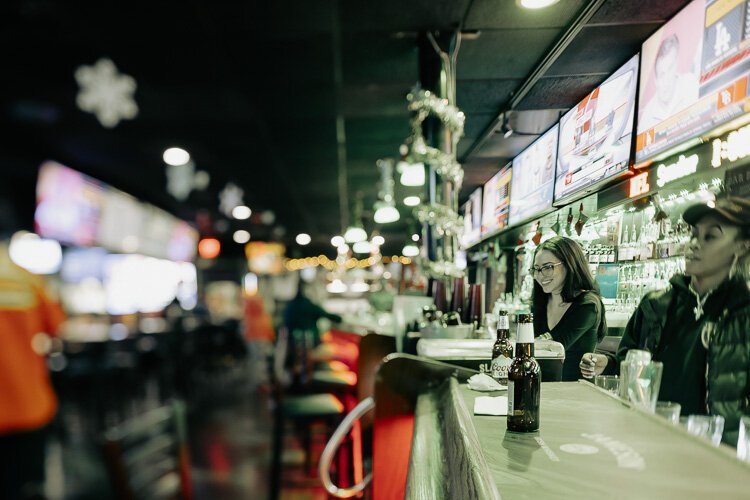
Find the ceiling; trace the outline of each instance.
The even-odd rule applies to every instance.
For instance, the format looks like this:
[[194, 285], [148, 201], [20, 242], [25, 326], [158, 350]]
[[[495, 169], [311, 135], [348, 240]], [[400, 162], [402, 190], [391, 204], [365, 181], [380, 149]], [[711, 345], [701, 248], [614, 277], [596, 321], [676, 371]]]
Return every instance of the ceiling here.
[[[457, 104], [466, 114], [465, 134], [457, 150], [466, 171], [462, 199], [558, 119], [560, 112], [569, 108], [639, 50], [640, 43], [684, 5], [686, 1], [564, 0], [542, 11], [521, 10], [513, 0], [328, 0], [107, 2], [32, 0], [6, 0], [0, 7], [0, 37], [4, 51], [0, 171], [9, 181], [0, 191], [27, 222], [33, 209], [33, 180], [37, 167], [46, 157], [55, 159], [194, 222], [198, 213], [208, 214], [214, 223], [201, 229], [226, 239], [230, 254], [241, 249], [229, 237], [234, 229], [247, 228], [255, 239], [282, 239], [296, 255], [332, 254], [329, 241], [351, 217], [355, 198], [363, 199], [365, 229], [373, 230], [372, 207], [378, 192], [377, 159], [397, 156], [399, 146], [410, 133], [405, 97], [427, 69], [424, 32], [463, 32], [457, 62]], [[138, 115], [111, 128], [101, 126], [94, 115], [76, 108], [76, 67], [93, 64], [102, 57], [110, 58], [120, 71], [135, 78]], [[173, 145], [189, 150], [198, 169], [210, 173], [210, 184], [181, 203], [167, 193], [162, 150]], [[254, 217], [247, 221], [230, 221], [218, 211], [218, 194], [230, 181], [244, 189], [244, 200], [257, 214], [272, 209], [276, 222], [267, 226]], [[402, 204], [402, 221], [378, 228], [386, 240], [385, 253], [397, 253], [416, 225]], [[518, 133], [507, 139], [497, 132], [504, 114]], [[293, 242], [298, 231], [312, 234], [313, 244], [302, 249]], [[397, 184], [396, 199], [412, 193]]]

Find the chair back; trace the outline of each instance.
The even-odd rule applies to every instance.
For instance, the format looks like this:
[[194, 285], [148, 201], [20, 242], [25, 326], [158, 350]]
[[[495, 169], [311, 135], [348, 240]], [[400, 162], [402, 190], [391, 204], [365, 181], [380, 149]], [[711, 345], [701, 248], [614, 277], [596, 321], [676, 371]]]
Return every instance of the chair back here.
[[187, 430], [184, 404], [180, 401], [175, 401], [170, 404], [147, 412], [106, 431], [104, 437], [104, 453], [114, 489], [115, 497], [120, 500], [151, 499], [171, 499], [192, 500], [192, 488], [190, 472], [190, 462], [187, 444]]

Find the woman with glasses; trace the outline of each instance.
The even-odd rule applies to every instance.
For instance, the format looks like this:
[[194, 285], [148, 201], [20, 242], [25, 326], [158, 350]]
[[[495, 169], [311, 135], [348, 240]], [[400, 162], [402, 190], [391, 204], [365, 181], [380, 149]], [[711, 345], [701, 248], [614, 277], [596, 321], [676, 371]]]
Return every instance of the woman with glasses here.
[[583, 376], [589, 378], [602, 373], [617, 373], [629, 349], [644, 349], [650, 351], [653, 359], [664, 363], [659, 400], [680, 402], [682, 415], [699, 414], [722, 415], [725, 419], [723, 441], [733, 445], [737, 444], [740, 417], [750, 414], [750, 293], [747, 280], [750, 240], [750, 199], [723, 196], [714, 201], [689, 207], [682, 217], [694, 230], [686, 252], [685, 273], [673, 276], [667, 289], [646, 293], [627, 325], [616, 354], [587, 353], [581, 360], [580, 368]]
[[537, 337], [551, 339], [561, 343], [565, 349], [565, 360], [563, 366], [562, 381], [570, 381], [579, 379], [579, 364], [584, 353], [591, 352], [606, 333], [606, 324], [605, 313], [598, 287], [590, 273], [586, 256], [578, 243], [566, 237], [557, 236], [543, 242], [537, 247], [534, 256], [534, 264], [530, 271], [535, 280], [533, 295], [534, 330]]

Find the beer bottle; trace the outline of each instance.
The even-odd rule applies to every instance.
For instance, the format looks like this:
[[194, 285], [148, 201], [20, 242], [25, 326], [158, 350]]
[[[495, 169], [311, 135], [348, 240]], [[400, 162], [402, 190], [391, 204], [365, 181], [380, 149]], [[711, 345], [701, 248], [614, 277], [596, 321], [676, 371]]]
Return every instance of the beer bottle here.
[[499, 311], [497, 323], [496, 340], [492, 348], [491, 369], [490, 375], [502, 385], [508, 385], [508, 371], [513, 358], [513, 349], [509, 339], [509, 321], [507, 311]]
[[510, 366], [508, 374], [508, 404], [507, 427], [508, 431], [523, 432], [532, 432], [538, 430], [539, 426], [540, 396], [540, 367], [534, 356], [534, 345], [533, 314], [519, 314], [515, 356]]

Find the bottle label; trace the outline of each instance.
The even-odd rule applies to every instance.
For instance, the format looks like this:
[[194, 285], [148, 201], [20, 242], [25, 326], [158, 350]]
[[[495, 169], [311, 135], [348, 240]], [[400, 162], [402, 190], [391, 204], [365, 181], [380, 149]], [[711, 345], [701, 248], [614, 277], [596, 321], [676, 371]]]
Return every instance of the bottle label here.
[[508, 385], [508, 408], [507, 415], [512, 416], [514, 413], [514, 382], [509, 380]]
[[508, 373], [510, 366], [512, 362], [512, 359], [503, 355], [501, 355], [492, 359], [491, 366], [491, 374], [492, 378], [499, 382], [504, 383], [508, 380]]
[[534, 331], [532, 323], [518, 323], [517, 337], [516, 342], [519, 343], [534, 343]]
[[499, 316], [498, 318], [497, 325], [496, 329], [502, 329], [509, 330], [509, 320], [508, 316]]

